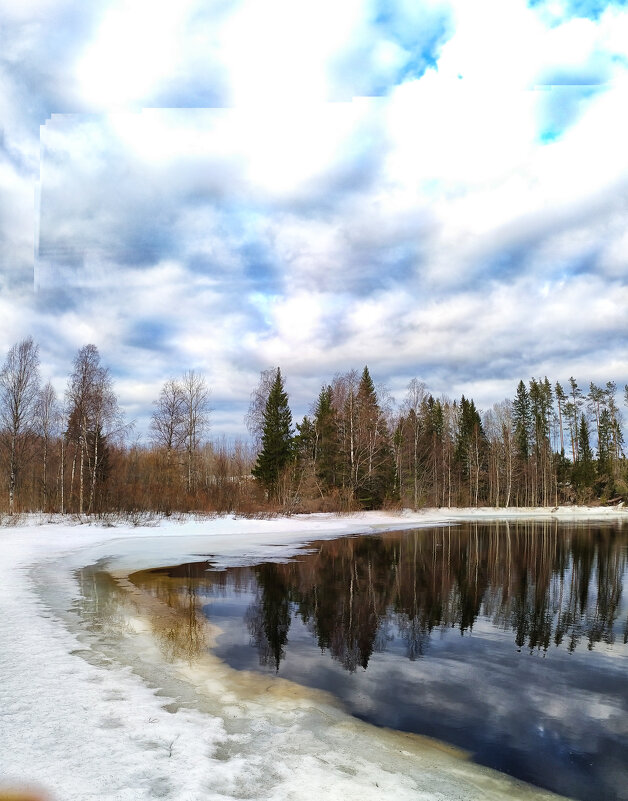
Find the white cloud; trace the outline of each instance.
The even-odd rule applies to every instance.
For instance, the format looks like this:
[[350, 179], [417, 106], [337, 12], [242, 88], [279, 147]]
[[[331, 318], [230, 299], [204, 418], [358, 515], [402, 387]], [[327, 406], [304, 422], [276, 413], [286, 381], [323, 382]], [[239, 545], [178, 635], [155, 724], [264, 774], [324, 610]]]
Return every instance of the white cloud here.
[[[626, 364], [616, 355], [625, 337], [628, 154], [626, 9], [608, 8], [597, 21], [568, 18], [564, 9], [531, 8], [522, 0], [398, 3], [379, 19], [368, 2], [308, 4], [286, 2], [225, 4], [101, 2], [80, 18], [61, 0], [4, 8], [12, 36], [0, 62], [0, 107], [5, 133], [0, 154], [3, 341], [6, 347], [28, 333], [39, 335], [59, 381], [78, 346], [93, 340], [116, 366], [124, 401], [134, 410], [169, 376], [192, 367], [208, 373], [216, 403], [233, 406], [231, 431], [241, 430], [241, 408], [259, 370], [278, 363], [295, 379], [295, 397], [306, 407], [303, 387], [315, 389], [336, 372], [369, 363], [376, 377], [402, 387], [415, 373], [438, 392], [478, 391], [479, 406], [499, 400], [509, 383], [531, 374], [571, 374], [627, 382]], [[38, 177], [38, 124], [55, 111], [42, 130], [42, 272], [50, 269], [41, 294], [30, 297], [14, 286], [32, 263], [33, 184]], [[596, 91], [534, 89], [540, 82], [601, 82]], [[371, 89], [387, 97], [329, 103]], [[217, 103], [237, 107], [180, 109]], [[89, 108], [103, 113], [64, 115]], [[220, 408], [225, 431], [229, 414]]]
[[181, 33], [191, 3], [180, 2], [174, 3], [165, 0], [119, 0], [105, 9], [95, 40], [91, 41], [78, 58], [75, 67], [83, 97], [87, 105], [112, 110], [128, 107], [128, 103], [139, 103], [171, 74], [176, 65], [178, 53], [181, 47]]

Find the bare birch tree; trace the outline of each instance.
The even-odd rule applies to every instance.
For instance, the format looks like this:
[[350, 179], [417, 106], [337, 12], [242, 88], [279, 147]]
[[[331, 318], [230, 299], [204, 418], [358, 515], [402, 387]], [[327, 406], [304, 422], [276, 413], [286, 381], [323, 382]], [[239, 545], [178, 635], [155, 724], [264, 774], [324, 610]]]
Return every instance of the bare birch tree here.
[[35, 411], [36, 424], [37, 430], [42, 440], [42, 484], [43, 506], [44, 510], [48, 510], [50, 501], [49, 497], [48, 468], [50, 443], [58, 435], [61, 421], [61, 413], [57, 399], [56, 392], [49, 380], [38, 395]]
[[185, 400], [183, 388], [180, 382], [170, 378], [162, 388], [158, 400], [154, 402], [155, 408], [152, 414], [150, 426], [151, 438], [157, 446], [166, 450], [169, 463], [173, 452], [177, 451], [182, 447], [185, 440]]
[[15, 496], [18, 477], [26, 461], [31, 438], [35, 427], [35, 410], [39, 392], [40, 379], [39, 374], [39, 350], [32, 338], [28, 337], [10, 349], [0, 375], [0, 422], [2, 434], [0, 440], [8, 454], [7, 463], [9, 503], [9, 514], [13, 515], [15, 508]]
[[68, 415], [66, 436], [74, 446], [71, 487], [73, 486], [76, 463], [78, 457], [79, 488], [78, 495], [78, 513], [82, 515], [85, 507], [86, 471], [89, 484], [88, 513], [92, 511], [94, 506], [97, 480], [101, 470], [107, 437], [123, 431], [122, 419], [108, 369], [101, 365], [99, 352], [95, 345], [89, 344], [80, 349], [74, 361], [74, 368], [69, 380], [66, 396]]
[[187, 491], [192, 492], [195, 487], [196, 479], [193, 464], [198, 451], [201, 440], [209, 425], [209, 391], [205, 379], [193, 371], [187, 371], [181, 381], [181, 389], [183, 397], [183, 413], [184, 421], [183, 426], [187, 471]]
[[260, 378], [257, 386], [250, 396], [249, 408], [245, 417], [245, 424], [258, 450], [261, 448], [264, 424], [264, 414], [270, 391], [276, 378], [278, 367], [273, 367], [260, 372]]

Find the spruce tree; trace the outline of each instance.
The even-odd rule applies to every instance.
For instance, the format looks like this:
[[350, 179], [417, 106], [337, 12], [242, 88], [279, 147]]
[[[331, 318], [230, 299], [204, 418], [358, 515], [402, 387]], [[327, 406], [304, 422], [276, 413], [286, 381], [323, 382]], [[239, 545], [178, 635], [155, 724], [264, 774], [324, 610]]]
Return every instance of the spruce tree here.
[[386, 498], [394, 494], [395, 478], [395, 465], [387, 423], [379, 403], [376, 390], [367, 367], [365, 365], [355, 393], [349, 393], [345, 407], [345, 417], [349, 426], [350, 486], [355, 497], [363, 508], [379, 508]]
[[258, 456], [256, 464], [252, 471], [253, 476], [265, 486], [269, 500], [278, 500], [280, 495], [280, 480], [285, 469], [293, 456], [293, 440], [292, 417], [288, 404], [288, 397], [285, 391], [280, 369], [278, 367], [266, 404], [263, 415], [262, 449]]
[[514, 428], [515, 440], [519, 453], [523, 461], [527, 461], [530, 454], [530, 445], [532, 421], [532, 412], [530, 406], [530, 399], [528, 391], [522, 379], [517, 386], [515, 401], [513, 401], [512, 410]]
[[316, 435], [315, 455], [316, 475], [325, 490], [329, 491], [338, 485], [340, 470], [340, 448], [337, 415], [333, 403], [333, 389], [329, 385], [321, 389], [314, 411], [314, 423]]

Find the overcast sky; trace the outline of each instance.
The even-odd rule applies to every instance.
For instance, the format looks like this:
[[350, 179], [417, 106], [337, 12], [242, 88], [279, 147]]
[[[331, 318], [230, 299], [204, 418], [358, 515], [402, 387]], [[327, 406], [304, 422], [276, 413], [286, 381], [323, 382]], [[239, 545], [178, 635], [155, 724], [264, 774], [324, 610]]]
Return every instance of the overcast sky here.
[[547, 375], [551, 379], [628, 383], [628, 9], [625, 2], [489, 0], [316, 0], [215, 0], [99, 0], [81, 4], [66, 0], [0, 0], [0, 345], [2, 352], [30, 333], [40, 345], [43, 379], [51, 378], [61, 394], [77, 348], [94, 342], [111, 371], [121, 404], [141, 435], [162, 383], [190, 368], [204, 373], [212, 391], [212, 435], [244, 435], [243, 417], [261, 369], [281, 365], [295, 416], [299, 418], [334, 373], [368, 365], [374, 378], [402, 401], [409, 380], [417, 376], [435, 395], [472, 396], [481, 409], [514, 393], [518, 380]]

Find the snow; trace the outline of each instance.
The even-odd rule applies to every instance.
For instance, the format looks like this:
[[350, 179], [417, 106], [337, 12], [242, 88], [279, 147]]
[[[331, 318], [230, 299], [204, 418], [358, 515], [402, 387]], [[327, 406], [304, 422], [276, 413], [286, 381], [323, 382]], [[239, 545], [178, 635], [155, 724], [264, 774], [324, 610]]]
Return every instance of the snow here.
[[74, 570], [102, 559], [119, 575], [133, 569], [185, 561], [187, 557], [210, 553], [217, 564], [247, 564], [263, 558], [284, 558], [309, 540], [380, 530], [495, 518], [628, 519], [624, 509], [566, 507], [558, 509], [495, 510], [491, 509], [297, 516], [267, 520], [226, 517], [161, 521], [148, 527], [83, 525], [64, 519], [27, 518], [20, 525], [0, 528], [0, 789], [34, 787], [50, 801], [173, 799], [184, 801], [245, 798], [306, 800], [322, 797], [330, 799], [483, 799], [555, 797], [468, 762], [462, 754], [419, 737], [373, 728], [350, 717], [329, 696], [279, 680], [269, 687], [267, 678], [234, 672], [209, 653], [197, 662], [164, 662], [144, 611], [130, 603], [117, 632], [90, 631], [75, 611], [82, 594]]

